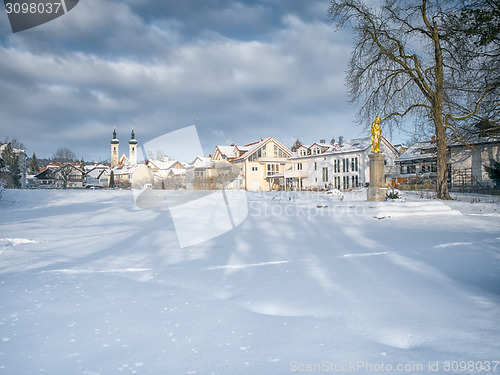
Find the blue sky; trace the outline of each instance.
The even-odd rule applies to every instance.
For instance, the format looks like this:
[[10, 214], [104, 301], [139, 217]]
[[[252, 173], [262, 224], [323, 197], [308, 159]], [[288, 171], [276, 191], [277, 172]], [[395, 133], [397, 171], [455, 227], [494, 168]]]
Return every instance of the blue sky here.
[[0, 17], [0, 139], [16, 138], [24, 143], [30, 156], [35, 151], [39, 157], [51, 157], [59, 147], [70, 147], [80, 159], [99, 161], [109, 158], [109, 142], [115, 125], [121, 143], [125, 145], [134, 126], [138, 142], [145, 142], [169, 132], [196, 124], [204, 152], [212, 152], [215, 145], [248, 143], [258, 139], [273, 136], [289, 147], [296, 138], [306, 143], [343, 136], [350, 139], [367, 133], [355, 123], [356, 108], [348, 104], [344, 77], [352, 45], [352, 35], [347, 31], [336, 31], [327, 19], [329, 0], [273, 0], [251, 1], [223, 0], [106, 0], [82, 0], [75, 8], [62, 17], [41, 26], [13, 34], [4, 10]]

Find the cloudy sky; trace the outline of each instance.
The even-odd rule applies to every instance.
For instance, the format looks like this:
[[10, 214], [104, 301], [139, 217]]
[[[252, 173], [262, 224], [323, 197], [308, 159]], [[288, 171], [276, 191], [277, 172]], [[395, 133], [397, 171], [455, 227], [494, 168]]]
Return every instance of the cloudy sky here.
[[169, 132], [196, 124], [204, 152], [211, 153], [215, 145], [248, 143], [258, 139], [273, 136], [290, 147], [296, 137], [305, 143], [342, 136], [349, 138], [360, 136], [366, 131], [354, 123], [356, 108], [348, 104], [344, 79], [352, 44], [352, 35], [347, 31], [336, 31], [327, 19], [329, 0], [262, 0], [250, 1], [228, 0], [83, 0], [75, 8], [62, 17], [38, 27], [13, 34], [4, 11], [0, 15], [0, 139], [16, 138], [23, 142], [29, 155], [36, 151], [38, 157], [51, 157], [59, 147], [70, 147], [78, 157], [96, 161], [109, 159], [109, 142], [115, 125], [124, 152], [133, 126], [139, 142], [145, 142]]

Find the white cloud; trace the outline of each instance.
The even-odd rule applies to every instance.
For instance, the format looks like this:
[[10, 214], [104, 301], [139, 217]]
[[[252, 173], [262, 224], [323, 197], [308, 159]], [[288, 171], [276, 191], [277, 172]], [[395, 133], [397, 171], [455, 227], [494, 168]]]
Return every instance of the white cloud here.
[[[344, 72], [350, 51], [349, 36], [336, 33], [330, 25], [317, 20], [307, 22], [290, 13], [284, 13], [280, 21], [281, 29], [275, 26], [266, 38], [241, 40], [206, 31], [191, 39], [181, 35], [182, 25], [178, 20], [163, 18], [147, 24], [125, 4], [87, 0], [69, 13], [71, 28], [62, 22], [49, 26], [40, 34], [33, 32], [10, 38], [9, 47], [0, 47], [0, 87], [3, 93], [0, 108], [4, 116], [2, 123], [18, 123], [23, 130], [11, 135], [21, 139], [30, 148], [39, 150], [44, 137], [48, 137], [42, 152], [48, 156], [57, 148], [71, 143], [78, 155], [101, 154], [105, 159], [108, 155], [107, 143], [114, 124], [119, 125], [122, 135], [135, 125], [138, 138], [143, 142], [172, 130], [196, 123], [205, 149], [210, 151], [217, 144], [224, 144], [228, 138], [242, 144], [261, 137], [274, 136], [286, 140], [299, 138], [305, 142], [341, 135], [356, 136], [360, 129], [351, 129], [354, 110], [347, 107]], [[262, 21], [260, 7], [248, 8], [238, 3], [221, 13], [214, 12], [210, 17], [230, 18], [231, 12], [240, 14], [249, 11], [249, 25]], [[103, 12], [93, 14], [98, 5]], [[70, 39], [75, 37], [75, 44], [69, 47]], [[45, 36], [48, 40], [34, 47]]]

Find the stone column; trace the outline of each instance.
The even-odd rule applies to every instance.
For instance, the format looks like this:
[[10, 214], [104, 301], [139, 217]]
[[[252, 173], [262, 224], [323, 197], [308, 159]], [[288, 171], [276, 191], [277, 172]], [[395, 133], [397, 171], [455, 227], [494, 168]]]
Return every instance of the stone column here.
[[373, 153], [373, 152], [369, 154], [369, 169], [370, 173], [369, 186], [367, 194], [367, 201], [384, 201], [387, 194], [387, 190], [385, 180], [385, 170], [384, 161], [385, 155], [381, 153]]

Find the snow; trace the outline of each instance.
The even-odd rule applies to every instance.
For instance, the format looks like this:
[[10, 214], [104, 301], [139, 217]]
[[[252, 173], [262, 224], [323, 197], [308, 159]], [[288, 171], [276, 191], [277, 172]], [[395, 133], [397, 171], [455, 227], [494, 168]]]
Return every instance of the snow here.
[[493, 368], [500, 352], [500, 208], [498, 201], [457, 195], [457, 201], [443, 202], [404, 192], [400, 202], [365, 202], [366, 193], [247, 193], [248, 215], [245, 221], [233, 230], [204, 243], [181, 249], [168, 210], [141, 210], [135, 206], [131, 191], [5, 190], [0, 207], [0, 374], [254, 374], [339, 373], [343, 372], [427, 374], [450, 373], [470, 374], [475, 371], [445, 372], [445, 361], [478, 361]]

